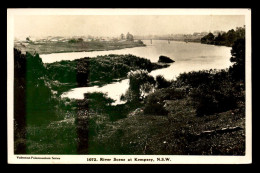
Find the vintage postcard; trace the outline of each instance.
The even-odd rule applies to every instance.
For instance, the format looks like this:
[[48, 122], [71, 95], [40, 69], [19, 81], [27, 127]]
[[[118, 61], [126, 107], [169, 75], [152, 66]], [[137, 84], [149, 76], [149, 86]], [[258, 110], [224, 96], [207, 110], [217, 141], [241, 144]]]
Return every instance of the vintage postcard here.
[[27, 164], [248, 164], [252, 162], [252, 155], [251, 50], [251, 9], [104, 9], [35, 9], [7, 9], [8, 53], [7, 59], [8, 65], [8, 163]]

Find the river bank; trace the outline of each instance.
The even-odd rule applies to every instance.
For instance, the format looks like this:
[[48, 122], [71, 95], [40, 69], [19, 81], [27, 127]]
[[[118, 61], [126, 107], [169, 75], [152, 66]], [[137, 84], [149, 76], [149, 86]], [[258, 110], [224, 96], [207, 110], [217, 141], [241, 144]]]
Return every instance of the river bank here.
[[[50, 80], [53, 85], [53, 89], [58, 92], [58, 95], [72, 88], [81, 87], [100, 87], [115, 82], [119, 82], [127, 78], [128, 73], [131, 71], [142, 70], [146, 70], [149, 72], [159, 69], [169, 67], [169, 64], [161, 63], [152, 63], [150, 60], [132, 55], [117, 55], [109, 54], [111, 55], [99, 56], [92, 58], [87, 57], [70, 61], [62, 61], [46, 64], [46, 69], [48, 72], [46, 74]], [[52, 83], [51, 81], [56, 81]]]
[[85, 51], [86, 52], [97, 51], [114, 50], [128, 48], [146, 46], [140, 41], [120, 41], [122, 42], [116, 41], [88, 41], [84, 41], [82, 42], [71, 43], [67, 42], [56, 42], [36, 43], [32, 42], [26, 43], [15, 43], [14, 47], [18, 49], [23, 53], [28, 52], [32, 54], [36, 52], [39, 54], [63, 53], [68, 52], [81, 52]]

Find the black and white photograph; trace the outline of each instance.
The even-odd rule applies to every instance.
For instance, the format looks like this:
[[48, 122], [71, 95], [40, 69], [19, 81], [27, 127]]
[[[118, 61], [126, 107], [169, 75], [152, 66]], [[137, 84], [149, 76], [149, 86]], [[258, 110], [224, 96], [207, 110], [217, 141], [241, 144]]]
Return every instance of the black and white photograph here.
[[186, 163], [199, 164], [252, 163], [252, 142], [251, 125], [252, 121], [251, 100], [251, 9], [144, 9], [37, 9], [7, 9], [7, 48], [8, 74], [7, 78], [8, 94], [8, 162], [24, 164], [47, 163], [120, 164], [171, 164]]

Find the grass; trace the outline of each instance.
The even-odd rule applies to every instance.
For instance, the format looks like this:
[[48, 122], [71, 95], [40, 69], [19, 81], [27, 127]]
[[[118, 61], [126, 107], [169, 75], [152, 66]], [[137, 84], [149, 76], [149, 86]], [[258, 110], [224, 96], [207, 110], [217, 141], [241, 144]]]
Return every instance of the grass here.
[[57, 42], [37, 43], [30, 43], [27, 45], [23, 45], [22, 43], [18, 44], [15, 44], [15, 48], [19, 49], [23, 52], [27, 51], [28, 52], [32, 54], [36, 52], [40, 54], [61, 53], [70, 52], [95, 51], [112, 50], [119, 49], [136, 47], [145, 46], [143, 43], [137, 42], [128, 41], [120, 42], [116, 42], [110, 41], [106, 42], [96, 41], [91, 41], [87, 42], [74, 43], [62, 42]]
[[76, 154], [77, 152], [77, 140], [76, 127], [74, 123], [74, 118], [66, 120], [60, 121], [56, 121], [51, 123], [47, 126], [27, 126], [26, 151], [27, 154]]
[[[102, 102], [92, 98], [90, 94], [87, 98], [93, 102], [78, 101], [76, 105], [70, 107], [74, 101], [66, 100], [66, 105], [58, 114], [67, 115], [68, 119], [63, 120], [53, 121], [48, 125], [35, 127], [29, 126], [27, 130], [27, 153], [40, 154], [112, 154], [149, 155], [245, 155], [245, 105], [243, 99], [238, 102], [236, 107], [220, 112], [214, 112], [208, 115], [202, 116], [198, 116], [196, 110], [197, 108], [191, 91], [181, 88], [175, 88], [174, 85], [167, 88], [158, 89], [144, 100], [139, 103], [114, 106], [98, 105]], [[154, 105], [158, 105], [168, 113], [162, 114], [157, 110], [150, 112], [145, 110], [148, 105]], [[237, 97], [240, 98], [240, 93]]]
[[[168, 99], [166, 109], [171, 112], [167, 116], [149, 115], [133, 115], [115, 122], [107, 124], [102, 132], [95, 138], [94, 137], [93, 148], [97, 145], [100, 150], [92, 150], [92, 154], [133, 154], [137, 155], [148, 154], [158, 154], [162, 155], [166, 154], [175, 155], [245, 155], [245, 134], [244, 113], [239, 109], [232, 110], [209, 116], [197, 117], [194, 109], [190, 106], [189, 99], [185, 98], [186, 99], [174, 100], [169, 100]], [[242, 129], [226, 131], [225, 128], [231, 128], [234, 127], [239, 127]]]

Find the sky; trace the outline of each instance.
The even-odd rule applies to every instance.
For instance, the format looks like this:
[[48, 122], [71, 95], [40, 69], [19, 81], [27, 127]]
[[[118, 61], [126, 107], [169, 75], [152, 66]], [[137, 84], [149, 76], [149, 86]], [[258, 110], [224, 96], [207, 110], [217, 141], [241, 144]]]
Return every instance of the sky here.
[[128, 32], [134, 35], [154, 35], [177, 34], [192, 34], [195, 32], [206, 32], [218, 30], [225, 31], [239, 27], [245, 26], [245, 17], [242, 15], [17, 15], [14, 19], [14, 36], [17, 38], [23, 38], [29, 36], [37, 37], [54, 36], [85, 36], [89, 35], [96, 36], [103, 36], [114, 37], [118, 36], [122, 33], [126, 34]]

